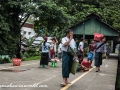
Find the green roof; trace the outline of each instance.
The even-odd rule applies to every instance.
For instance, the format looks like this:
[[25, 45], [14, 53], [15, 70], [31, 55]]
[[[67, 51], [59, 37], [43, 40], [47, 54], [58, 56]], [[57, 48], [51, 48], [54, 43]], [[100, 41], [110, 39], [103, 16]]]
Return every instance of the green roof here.
[[100, 33], [105, 35], [106, 36], [118, 36], [119, 34], [117, 30], [116, 30], [111, 26], [104, 22], [95, 14], [89, 14], [91, 15], [87, 16], [87, 18], [83, 21], [71, 27], [71, 29], [72, 29], [74, 34], [79, 35], [85, 35], [83, 34], [88, 35], [94, 35], [94, 33]]

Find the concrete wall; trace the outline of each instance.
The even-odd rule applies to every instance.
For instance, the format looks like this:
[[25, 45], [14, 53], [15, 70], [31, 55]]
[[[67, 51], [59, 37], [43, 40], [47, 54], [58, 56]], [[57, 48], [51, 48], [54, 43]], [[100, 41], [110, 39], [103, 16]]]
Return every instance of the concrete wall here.
[[21, 36], [22, 34], [24, 38], [25, 37], [28, 39], [36, 35], [35, 31], [32, 29], [34, 28], [22, 27], [21, 32]]

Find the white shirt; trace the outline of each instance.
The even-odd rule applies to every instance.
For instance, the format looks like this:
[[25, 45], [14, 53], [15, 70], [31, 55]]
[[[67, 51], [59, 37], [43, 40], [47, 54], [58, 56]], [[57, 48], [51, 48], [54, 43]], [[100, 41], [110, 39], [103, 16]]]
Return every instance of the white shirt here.
[[[68, 37], [64, 37], [63, 39], [62, 37], [62, 50], [67, 52], [68, 46], [63, 45], [70, 40], [69, 39]], [[72, 39], [69, 44], [71, 48], [75, 49], [75, 43], [74, 39]]]
[[62, 51], [62, 44], [60, 43], [58, 47], [58, 53], [61, 53]]
[[55, 44], [51, 44], [51, 48], [50, 48], [52, 51], [54, 45], [54, 50], [56, 53], [56, 42]]
[[84, 42], [81, 41], [79, 44], [78, 50], [82, 49], [83, 51], [84, 47]]

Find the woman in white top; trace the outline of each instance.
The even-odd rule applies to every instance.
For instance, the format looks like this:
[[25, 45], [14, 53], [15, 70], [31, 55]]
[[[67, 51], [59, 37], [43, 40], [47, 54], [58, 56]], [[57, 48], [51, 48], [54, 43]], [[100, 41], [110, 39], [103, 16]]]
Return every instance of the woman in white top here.
[[73, 59], [74, 56], [72, 56], [67, 52], [68, 46], [69, 44], [71, 48], [75, 49], [75, 44], [74, 46], [75, 42], [73, 38], [73, 34], [72, 29], [71, 31], [70, 29], [66, 31], [66, 37], [62, 38], [62, 52], [63, 50], [62, 58], [62, 71], [63, 83], [61, 83], [61, 86], [64, 86], [71, 83], [68, 82], [69, 75], [71, 70]]
[[81, 59], [79, 58], [83, 59], [84, 55], [84, 45], [85, 39], [83, 38], [81, 38], [81, 43], [80, 41], [78, 49], [79, 51], [78, 58]]

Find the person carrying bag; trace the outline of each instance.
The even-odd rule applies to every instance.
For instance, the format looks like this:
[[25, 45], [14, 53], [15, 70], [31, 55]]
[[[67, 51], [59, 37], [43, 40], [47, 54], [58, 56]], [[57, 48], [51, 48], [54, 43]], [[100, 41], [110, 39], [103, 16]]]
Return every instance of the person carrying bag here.
[[74, 44], [75, 42], [73, 38], [73, 31], [70, 29], [69, 28], [66, 32], [66, 37], [62, 38], [62, 52], [63, 50], [62, 55], [62, 71], [63, 83], [61, 83], [61, 85], [62, 87], [68, 85], [66, 84], [70, 84], [72, 83], [68, 82], [69, 74], [70, 76], [73, 61], [74, 56], [75, 58], [74, 53], [75, 45]]
[[102, 37], [100, 42], [97, 42], [95, 45], [96, 49], [95, 50], [95, 60], [96, 72], [100, 71], [100, 67], [102, 64], [102, 58], [103, 52], [105, 57], [106, 57], [106, 46], [105, 41], [106, 43], [106, 38], [104, 37]]

